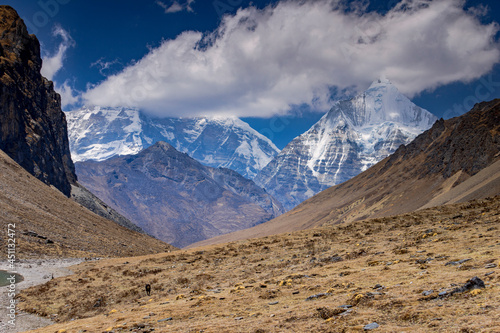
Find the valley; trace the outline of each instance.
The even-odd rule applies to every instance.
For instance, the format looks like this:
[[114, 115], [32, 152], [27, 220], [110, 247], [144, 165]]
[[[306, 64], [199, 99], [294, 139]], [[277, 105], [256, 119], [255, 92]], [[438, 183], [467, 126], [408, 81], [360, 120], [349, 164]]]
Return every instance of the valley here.
[[[494, 84], [484, 86], [485, 75], [498, 72], [498, 22], [487, 23], [488, 6], [466, 7], [463, 1], [401, 1], [386, 10], [368, 10], [370, 3], [313, 1], [264, 1], [266, 7], [235, 5], [235, 13], [220, 14], [215, 22], [191, 0], [168, 5], [160, 0], [137, 11], [138, 2], [122, 1], [119, 15], [106, 15], [107, 2], [87, 13], [81, 2], [20, 4], [22, 15], [8, 5], [0, 5], [0, 219], [4, 227], [0, 242], [0, 275], [4, 280], [0, 289], [0, 332], [62, 333], [137, 332], [235, 333], [308, 332], [500, 332], [500, 100]], [[440, 108], [448, 97], [460, 102], [475, 82], [490, 92], [479, 100], [477, 87], [464, 103], [473, 101], [470, 111], [452, 116]], [[300, 124], [303, 112], [321, 112], [325, 115], [311, 127]], [[386, 21], [378, 33], [360, 31], [360, 21]], [[293, 125], [278, 130], [266, 117], [294, 117]], [[120, 43], [110, 39], [112, 29], [103, 29], [102, 17], [124, 21], [108, 21], [117, 28]], [[293, 137], [301, 132], [280, 152], [271, 136]], [[36, 12], [33, 18], [48, 15], [43, 27], [26, 19], [27, 8]], [[100, 57], [122, 46], [119, 56], [136, 52], [130, 59]], [[194, 30], [192, 14], [201, 19], [195, 27], [218, 26], [213, 32]], [[164, 32], [182, 22], [165, 18], [181, 18], [187, 24], [170, 36]], [[341, 55], [337, 45], [326, 45], [344, 32]], [[433, 113], [418, 106], [406, 96], [433, 106]], [[406, 39], [412, 42], [394, 55], [388, 54]], [[135, 34], [125, 36], [125, 21]], [[385, 77], [389, 73], [402, 90]], [[67, 13], [83, 18], [67, 20]], [[413, 26], [409, 34], [401, 23]], [[55, 39], [61, 43], [50, 52]], [[253, 128], [241, 118], [262, 128]]]
[[[367, 324], [377, 323], [379, 332], [499, 332], [500, 318], [496, 315], [500, 310], [500, 230], [500, 196], [466, 203], [439, 207], [397, 216], [361, 221], [260, 238], [142, 257], [112, 259], [86, 263], [73, 267], [74, 275], [53, 280], [22, 292], [19, 298], [21, 310], [52, 317], [58, 324], [32, 332], [141, 332], [154, 330], [164, 332], [361, 332]], [[462, 286], [474, 276], [485, 282], [485, 287], [451, 294], [452, 289]], [[148, 282], [152, 287], [151, 297], [146, 295], [144, 287]]]

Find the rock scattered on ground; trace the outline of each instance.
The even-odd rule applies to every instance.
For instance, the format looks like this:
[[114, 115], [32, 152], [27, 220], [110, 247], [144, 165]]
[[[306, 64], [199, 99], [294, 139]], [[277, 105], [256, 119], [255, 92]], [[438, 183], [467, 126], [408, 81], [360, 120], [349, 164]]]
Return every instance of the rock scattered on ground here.
[[446, 263], [445, 266], [454, 265], [452, 266], [460, 265], [468, 261], [473, 260], [470, 258], [466, 259], [464, 259], [456, 261], [451, 261]]
[[363, 327], [365, 328], [362, 328], [366, 331], [367, 330], [371, 330], [379, 328], [379, 324], [376, 323], [376, 322], [372, 322], [374, 323], [371, 323]]
[[317, 299], [326, 297], [332, 295], [328, 293], [320, 293], [318, 294], [317, 294], [310, 296], [306, 298], [306, 301], [309, 301]]
[[453, 295], [457, 293], [461, 293], [469, 291], [476, 289], [481, 289], [485, 288], [485, 284], [484, 283], [481, 279], [476, 276], [467, 281], [462, 287], [458, 287], [451, 290], [439, 292], [438, 296], [442, 297], [449, 296]]

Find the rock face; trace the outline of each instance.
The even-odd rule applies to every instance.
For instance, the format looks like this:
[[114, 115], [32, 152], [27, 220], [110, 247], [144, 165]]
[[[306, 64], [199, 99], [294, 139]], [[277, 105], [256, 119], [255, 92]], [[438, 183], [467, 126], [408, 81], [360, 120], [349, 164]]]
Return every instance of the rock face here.
[[231, 170], [222, 168], [216, 169], [201, 164], [186, 154], [179, 152], [169, 144], [161, 141], [135, 155], [117, 156], [101, 162], [89, 161], [76, 163], [77, 173], [82, 184], [112, 207], [135, 223], [146, 232], [175, 246], [182, 247], [198, 241], [260, 224], [281, 214], [283, 209], [280, 203], [251, 181]]
[[101, 161], [119, 155], [135, 154], [159, 141], [166, 141], [180, 151], [186, 153], [205, 165], [232, 169], [251, 180], [280, 151], [270, 140], [253, 129], [246, 123], [236, 118], [171, 118], [153, 119], [138, 111], [120, 108], [106, 108], [94, 107], [66, 113], [72, 157], [75, 162], [89, 160]]
[[0, 6], [0, 148], [30, 173], [47, 184], [53, 185], [66, 195], [70, 195], [71, 187], [76, 181], [74, 167], [70, 154], [65, 116], [61, 109], [60, 96], [54, 91], [53, 84], [40, 74], [42, 63], [39, 43], [35, 35], [29, 35], [26, 26], [15, 10], [8, 6]]
[[[437, 122], [427, 131], [415, 139], [411, 144], [399, 148], [389, 159], [387, 167], [405, 160], [414, 160], [424, 154], [426, 160], [414, 171], [420, 177], [432, 174], [440, 174], [446, 179], [460, 172], [473, 176], [498, 160], [500, 156], [500, 99], [476, 104], [472, 110], [462, 116], [446, 120], [441, 119]], [[468, 177], [460, 177], [464, 179]]]
[[437, 118], [427, 111], [415, 105], [407, 98], [388, 80], [378, 80], [373, 83], [368, 90], [352, 99], [337, 102], [328, 113], [305, 133], [296, 138], [281, 151], [255, 178], [255, 182], [277, 198], [287, 209], [291, 209], [303, 201], [332, 186], [349, 180], [392, 153], [401, 145], [410, 143], [417, 135], [431, 127]]

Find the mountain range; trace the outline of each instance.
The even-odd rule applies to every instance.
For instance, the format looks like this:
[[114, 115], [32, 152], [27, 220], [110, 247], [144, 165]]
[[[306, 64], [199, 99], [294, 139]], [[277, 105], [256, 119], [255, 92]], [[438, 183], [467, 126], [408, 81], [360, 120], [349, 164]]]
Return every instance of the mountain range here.
[[66, 112], [72, 158], [75, 162], [90, 160], [101, 161], [119, 155], [135, 154], [159, 141], [166, 141], [179, 151], [186, 153], [205, 165], [217, 168], [221, 167], [235, 170], [246, 178], [253, 179], [260, 170], [269, 163], [279, 150], [268, 138], [254, 130], [246, 123], [237, 118], [208, 117], [188, 118], [152, 118], [139, 111], [121, 108], [107, 108], [93, 107], [74, 111]]
[[[408, 331], [499, 332], [499, 286], [500, 130], [500, 100], [478, 103], [468, 114], [452, 119], [435, 121], [423, 110], [409, 103], [388, 81], [380, 80], [353, 100], [340, 102], [274, 164], [282, 176], [270, 175], [265, 167], [262, 178], [271, 189], [282, 180], [291, 182], [291, 196], [283, 198], [298, 201], [320, 190], [323, 183], [347, 180], [309, 198], [285, 214], [281, 204], [257, 184], [231, 169], [205, 166], [190, 155], [216, 163], [224, 161], [249, 177], [258, 173], [268, 156], [259, 137], [238, 120], [212, 119], [165, 120], [174, 132], [160, 120], [142, 123], [140, 113], [92, 111], [81, 116], [96, 119], [79, 130], [83, 154], [104, 154], [106, 160], [73, 162], [70, 155], [65, 116], [51, 82], [41, 76], [40, 44], [34, 35], [29, 35], [22, 20], [12, 7], [0, 6], [0, 217], [6, 231], [0, 239], [4, 263], [12, 265], [20, 259], [34, 259], [21, 265], [25, 281], [15, 289], [16, 330], [33, 330], [40, 320], [27, 317], [26, 312], [53, 320], [52, 324], [35, 332], [188, 331], [296, 331], [300, 332], [363, 331]], [[58, 265], [59, 260], [48, 263], [45, 258], [70, 258], [107, 257], [103, 260], [87, 260], [72, 268], [69, 276]], [[118, 213], [126, 214], [146, 230], [180, 246], [198, 247], [181, 251], [144, 233]], [[170, 135], [188, 154], [160, 140]], [[76, 173], [102, 200], [96, 197], [77, 181]], [[12, 297], [6, 293], [0, 299], [3, 305]], [[423, 130], [411, 143], [409, 137]]]
[[406, 97], [387, 79], [381, 79], [376, 81], [364, 92], [351, 99], [336, 102], [329, 112], [307, 131], [290, 142], [255, 178], [255, 182], [277, 198], [289, 211], [303, 201], [328, 188], [346, 181], [357, 175], [392, 153], [401, 145], [408, 144], [419, 134], [431, 127], [437, 118], [427, 111], [417, 106]]
[[405, 213], [440, 205], [465, 202], [471, 200], [500, 195], [500, 99], [478, 104], [466, 114], [449, 120], [440, 120], [410, 143], [399, 147], [394, 153], [360, 174], [341, 184], [332, 187], [305, 201], [290, 211], [275, 219], [253, 228], [222, 236], [192, 245], [193, 247], [264, 236], [312, 228], [318, 226], [344, 223]]
[[229, 169], [223, 168], [213, 168], [203, 165], [186, 154], [178, 151], [168, 143], [160, 141], [135, 155], [116, 156], [104, 161], [88, 161], [76, 163], [76, 169], [81, 183], [105, 202], [150, 234], [175, 246], [183, 247], [195, 242], [223, 234], [254, 226], [276, 217], [284, 212], [281, 204], [252, 181]]
[[[12, 8], [2, 5], [1, 69], [4, 73], [2, 78], [0, 146], [13, 160], [38, 179], [68, 196], [72, 195], [101, 215], [119, 220], [121, 224], [135, 229], [117, 213], [125, 213], [146, 226], [152, 232], [181, 246], [239, 229], [257, 226], [244, 232], [245, 236], [265, 234], [404, 212], [440, 204], [456, 202], [498, 193], [498, 101], [478, 105], [467, 115], [446, 121], [441, 120], [410, 143], [412, 139], [435, 121], [435, 117], [412, 103], [387, 80], [379, 79], [365, 92], [350, 100], [337, 102], [329, 112], [308, 131], [294, 140], [281, 152], [267, 139], [239, 120], [218, 118], [154, 119], [134, 110], [96, 108], [68, 113], [75, 158], [102, 160], [80, 162], [78, 169], [91, 190], [103, 196], [104, 203], [79, 186], [69, 150], [65, 117], [60, 108], [60, 97], [53, 89], [52, 83], [41, 76], [40, 46], [35, 36], [29, 35], [23, 22]], [[220, 165], [229, 166], [257, 182], [284, 202], [287, 209], [298, 206], [284, 216], [276, 217], [284, 211], [279, 202], [249, 180]], [[161, 141], [165, 137], [188, 154], [177, 151], [174, 146]], [[194, 160], [193, 156], [204, 163], [218, 166], [214, 169]], [[151, 213], [155, 199], [158, 203], [157, 212]], [[126, 202], [134, 204], [127, 212]], [[170, 225], [165, 228], [165, 219]]]
[[314, 195], [332, 186], [350, 179], [392, 153], [402, 144], [407, 144], [433, 124], [438, 119], [427, 111], [415, 105], [406, 97], [387, 79], [376, 80], [365, 92], [351, 99], [336, 102], [330, 111], [306, 132], [296, 138], [280, 152], [271, 141], [237, 118], [152, 118], [139, 111], [120, 108], [113, 109], [96, 107], [67, 112], [71, 150], [74, 161], [96, 160], [100, 161], [119, 155], [134, 154], [158, 141], [165, 141], [207, 166], [229, 168], [254, 181], [277, 199], [289, 210]]

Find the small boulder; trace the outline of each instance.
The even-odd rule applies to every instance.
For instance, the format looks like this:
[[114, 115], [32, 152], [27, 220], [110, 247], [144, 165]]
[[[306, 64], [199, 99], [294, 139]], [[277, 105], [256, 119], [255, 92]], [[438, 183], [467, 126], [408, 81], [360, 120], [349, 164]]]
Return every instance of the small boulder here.
[[423, 291], [422, 294], [424, 296], [428, 296], [430, 295], [435, 291], [431, 290], [426, 290], [428, 291]]
[[476, 289], [480, 289], [485, 288], [485, 284], [484, 283], [481, 279], [476, 276], [467, 281], [462, 287], [458, 287], [453, 289], [449, 291], [446, 291], [440, 292], [438, 296], [442, 296], [441, 297], [450, 295], [450, 296], [457, 293], [461, 293], [469, 291]]
[[159, 323], [164, 323], [162, 322], [174, 320], [174, 318], [170, 317], [167, 318], [158, 320]]
[[463, 288], [462, 286], [463, 291], [467, 291], [475, 289], [480, 289], [485, 288], [485, 284], [484, 283], [481, 279], [476, 276], [472, 278], [464, 284]]
[[365, 331], [370, 330], [371, 330], [379, 328], [379, 324], [376, 323], [376, 322], [372, 322], [374, 323], [371, 323], [363, 327], [365, 328], [363, 328]]

